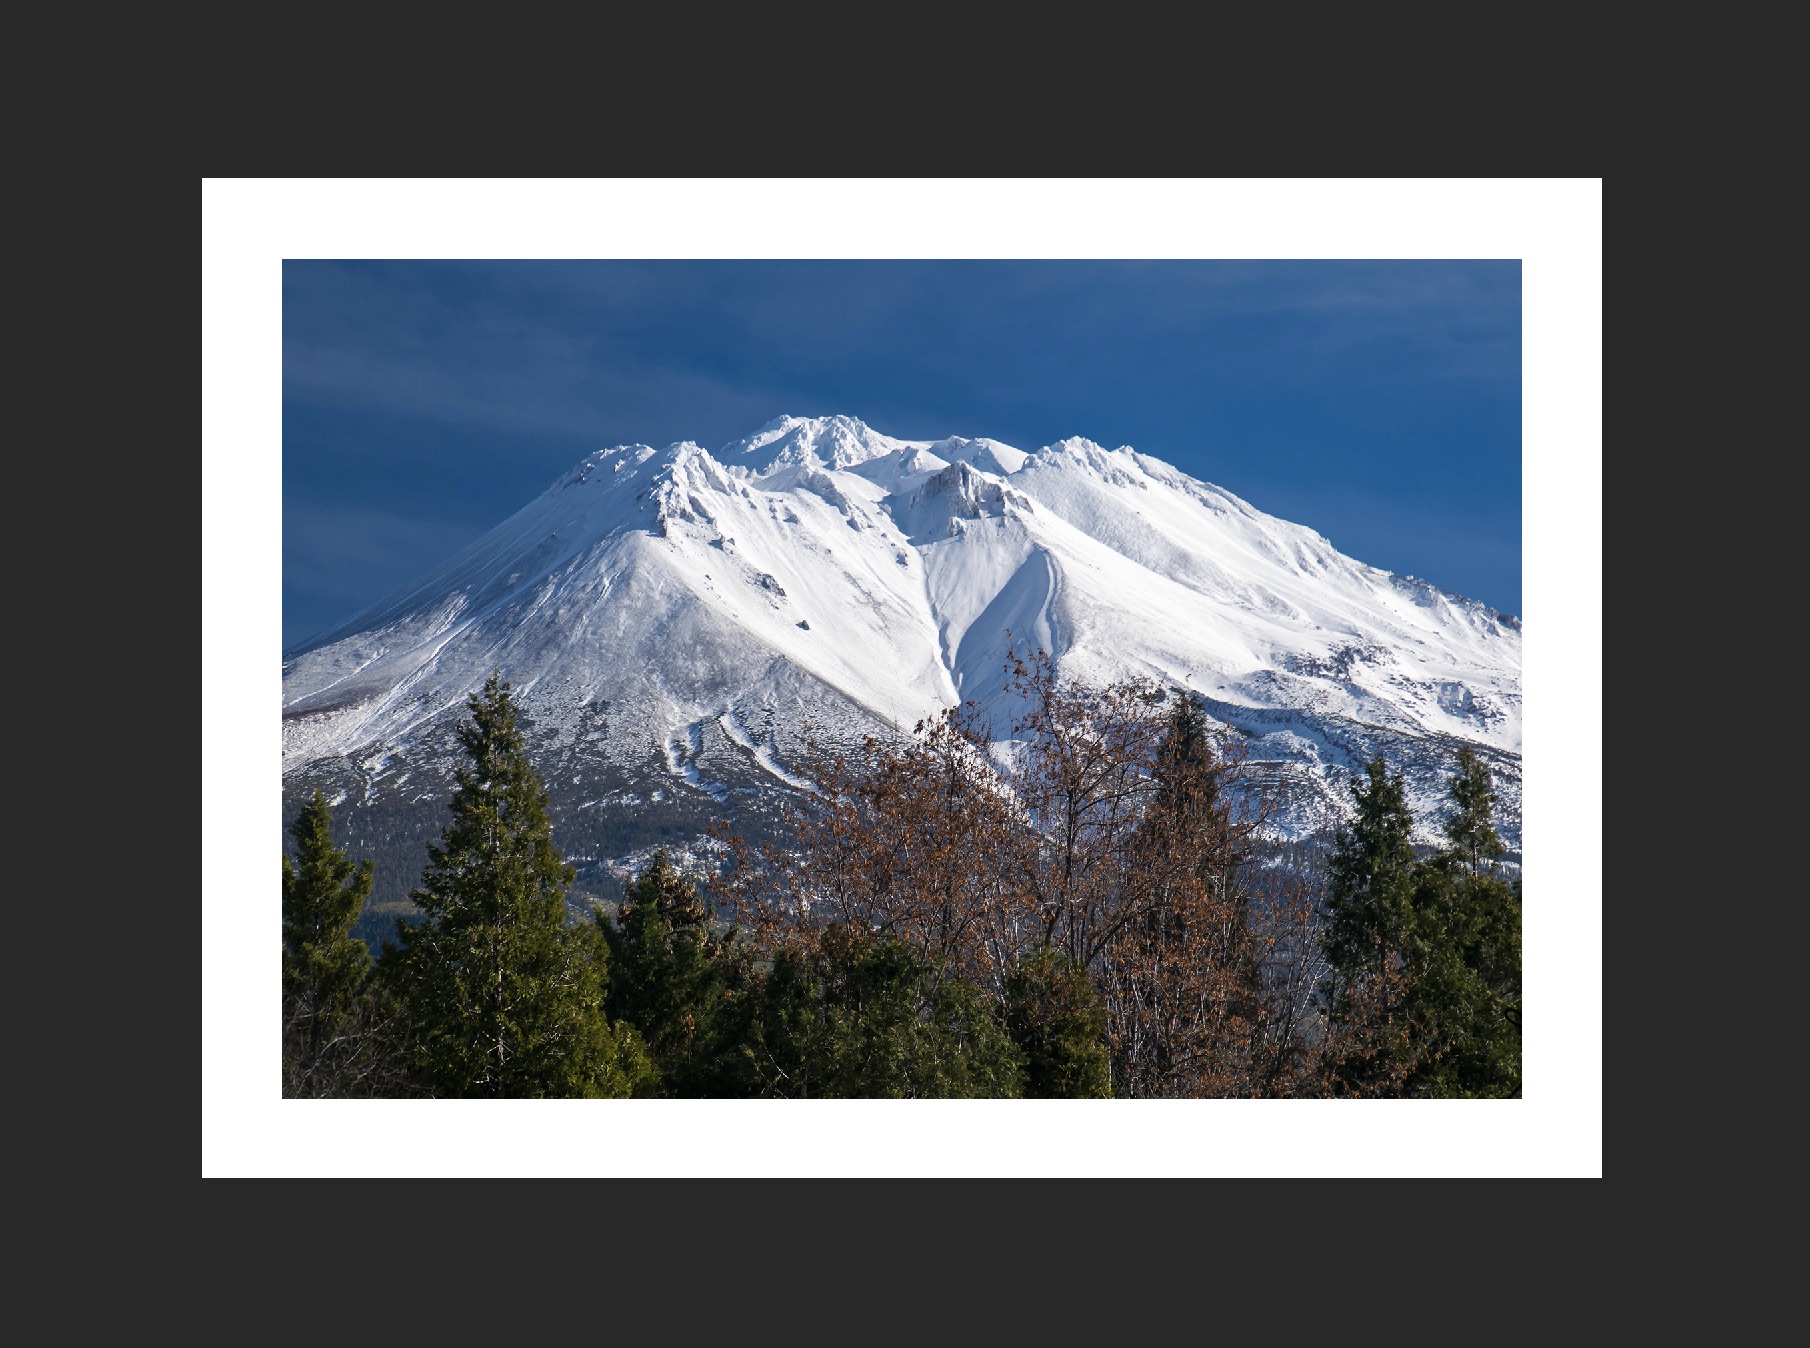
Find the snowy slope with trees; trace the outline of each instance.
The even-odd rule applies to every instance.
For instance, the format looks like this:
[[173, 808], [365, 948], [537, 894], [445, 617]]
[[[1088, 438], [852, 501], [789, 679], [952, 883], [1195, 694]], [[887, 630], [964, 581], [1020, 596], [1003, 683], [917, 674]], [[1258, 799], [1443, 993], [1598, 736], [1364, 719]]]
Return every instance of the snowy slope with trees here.
[[1007, 712], [1000, 700], [1009, 643], [1051, 651], [1063, 675], [1096, 683], [1137, 676], [1195, 692], [1211, 717], [1244, 735], [1257, 779], [1280, 793], [1279, 830], [1299, 836], [1333, 822], [1348, 806], [1347, 782], [1378, 749], [1406, 776], [1416, 816], [1433, 818], [1458, 748], [1469, 744], [1495, 772], [1505, 839], [1519, 849], [1521, 623], [1482, 604], [1347, 558], [1324, 538], [1139, 452], [1071, 438], [1029, 453], [988, 439], [899, 440], [847, 417], [782, 418], [712, 453], [691, 442], [596, 451], [525, 507], [410, 587], [284, 655], [284, 806], [321, 786], [368, 849], [411, 847], [438, 832], [455, 748], [450, 733], [470, 694], [495, 670], [517, 689], [563, 845], [582, 864], [695, 834], [706, 817], [754, 812], [771, 788], [792, 781], [807, 734], [850, 748], [865, 734], [891, 734], [964, 699]]

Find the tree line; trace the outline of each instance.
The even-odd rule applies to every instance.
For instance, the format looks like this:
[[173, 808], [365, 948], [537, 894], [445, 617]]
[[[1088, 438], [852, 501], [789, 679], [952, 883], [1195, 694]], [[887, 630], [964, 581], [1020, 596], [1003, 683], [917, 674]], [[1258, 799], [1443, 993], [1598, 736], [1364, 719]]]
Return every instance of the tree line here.
[[420, 917], [400, 921], [375, 958], [351, 933], [373, 877], [332, 843], [330, 809], [319, 793], [299, 812], [283, 862], [283, 1071], [286, 1096], [714, 1097], [1511, 1097], [1520, 1095], [1520, 878], [1507, 874], [1487, 766], [1467, 749], [1455, 755], [1438, 849], [1416, 848], [1402, 778], [1377, 757], [1353, 786], [1353, 813], [1318, 866], [1280, 866], [1259, 847], [1264, 814], [1240, 788], [1239, 750], [1185, 694], [1135, 680], [1097, 687], [1061, 681], [1043, 653], [1011, 664], [1004, 735], [971, 703], [919, 724], [905, 743], [866, 742], [854, 760], [821, 754], [807, 768], [813, 788], [788, 800], [786, 842], [756, 849], [722, 827], [725, 862], [707, 874], [685, 874], [663, 850], [626, 883], [619, 908], [570, 923], [564, 899], [576, 876], [554, 845], [544, 785], [525, 751], [513, 690], [495, 674], [469, 699], [448, 822], [411, 895]]

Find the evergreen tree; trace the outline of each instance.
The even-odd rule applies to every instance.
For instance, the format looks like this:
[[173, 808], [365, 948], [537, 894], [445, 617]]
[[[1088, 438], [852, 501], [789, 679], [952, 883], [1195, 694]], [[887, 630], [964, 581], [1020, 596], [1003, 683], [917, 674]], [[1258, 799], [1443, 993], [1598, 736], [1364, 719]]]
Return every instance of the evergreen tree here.
[[730, 1047], [719, 1082], [720, 1095], [738, 1098], [813, 1098], [825, 1095], [824, 1044], [821, 988], [811, 959], [800, 945], [783, 943], [772, 949], [767, 970], [754, 973], [746, 995], [731, 1001], [717, 1021]]
[[1447, 788], [1455, 811], [1444, 827], [1451, 857], [1472, 876], [1483, 877], [1493, 873], [1493, 866], [1507, 851], [1494, 825], [1493, 810], [1497, 798], [1488, 768], [1474, 750], [1467, 746], [1458, 750], [1456, 771]]
[[1329, 986], [1335, 1087], [1348, 1092], [1424, 1096], [1518, 1096], [1520, 1089], [1521, 914], [1519, 885], [1499, 876], [1497, 862], [1506, 852], [1493, 821], [1494, 790], [1487, 768], [1472, 750], [1462, 749], [1447, 792], [1453, 809], [1443, 828], [1448, 845], [1426, 862], [1415, 861], [1409, 839], [1411, 825], [1399, 776], [1391, 778], [1378, 758], [1357, 791], [1358, 816], [1341, 836], [1330, 861], [1324, 952], [1335, 976]]
[[469, 714], [456, 731], [469, 762], [456, 770], [450, 821], [411, 897], [424, 914], [420, 923], [397, 922], [397, 944], [385, 943], [381, 968], [411, 1020], [414, 1069], [423, 1087], [437, 1095], [510, 1097], [630, 1095], [650, 1073], [645, 1050], [631, 1027], [610, 1024], [605, 1009], [608, 949], [594, 925], [566, 926], [564, 896], [575, 875], [553, 845], [544, 784], [527, 755], [511, 688], [495, 674], [468, 701]]
[[1412, 817], [1405, 803], [1405, 782], [1400, 775], [1390, 775], [1380, 754], [1368, 763], [1364, 780], [1353, 785], [1356, 816], [1338, 831], [1328, 862], [1327, 923], [1324, 942], [1327, 959], [1335, 970], [1350, 975], [1381, 969], [1399, 954], [1412, 922], [1416, 859], [1412, 844]]
[[1174, 689], [1171, 695], [1167, 724], [1154, 775], [1159, 787], [1157, 807], [1181, 808], [1195, 806], [1210, 813], [1218, 803], [1223, 767], [1214, 751], [1210, 731], [1202, 706], [1183, 690]]
[[282, 986], [286, 1094], [320, 1094], [325, 1088], [322, 1069], [330, 1061], [344, 1056], [342, 1038], [359, 1018], [358, 1001], [369, 963], [366, 945], [348, 935], [374, 885], [371, 861], [352, 862], [332, 841], [330, 809], [318, 789], [289, 830], [295, 846], [294, 862], [286, 853], [282, 859]]
[[1412, 975], [1403, 1008], [1424, 1049], [1404, 1085], [1410, 1095], [1511, 1098], [1520, 1094], [1521, 911], [1519, 885], [1499, 876], [1495, 862], [1507, 852], [1493, 824], [1494, 790], [1487, 768], [1471, 749], [1459, 751], [1457, 769], [1447, 788], [1453, 810], [1443, 829], [1449, 845], [1421, 868], [1416, 893], [1415, 935], [1408, 945]]
[[1007, 980], [1005, 1017], [1007, 1029], [1026, 1059], [1025, 1094], [1027, 1098], [1109, 1098], [1112, 1094], [1109, 1051], [1104, 1040], [1105, 1018], [1087, 975], [1053, 948], [1046, 947], [1022, 960]]
[[1225, 764], [1216, 752], [1204, 712], [1191, 696], [1179, 689], [1174, 691], [1151, 773], [1156, 789], [1139, 827], [1136, 845], [1144, 868], [1169, 858], [1181, 862], [1198, 880], [1224, 893], [1235, 883], [1235, 869], [1243, 858], [1224, 793]]
[[738, 1051], [744, 1092], [784, 1098], [930, 1098], [1019, 1097], [1023, 1090], [1023, 1056], [969, 984], [942, 974], [900, 941], [857, 933], [838, 925], [825, 929], [812, 947], [781, 946], [749, 1007]]
[[1412, 1067], [1416, 1048], [1403, 1003], [1409, 979], [1408, 944], [1413, 932], [1419, 874], [1411, 841], [1412, 823], [1401, 775], [1391, 775], [1379, 753], [1367, 766], [1364, 779], [1353, 785], [1356, 816], [1338, 831], [1328, 863], [1327, 922], [1322, 934], [1323, 951], [1333, 975], [1325, 989], [1329, 1020], [1335, 1030], [1330, 1062], [1335, 1089], [1359, 1094], [1397, 1094]]
[[1256, 1042], [1260, 1032], [1261, 978], [1258, 942], [1252, 937], [1240, 869], [1245, 857], [1241, 830], [1235, 825], [1225, 787], [1227, 766], [1216, 749], [1201, 706], [1179, 689], [1172, 696], [1151, 771], [1156, 788], [1134, 835], [1121, 910], [1127, 919], [1096, 967], [1106, 1005], [1114, 1091], [1132, 1097], [1216, 1096], [1247, 1094], [1254, 1088]]
[[645, 870], [626, 885], [624, 901], [614, 922], [600, 912], [596, 922], [611, 951], [608, 1009], [611, 1017], [634, 1025], [645, 1042], [659, 1076], [658, 1094], [687, 1097], [709, 1094], [716, 1043], [717, 1017], [731, 974], [730, 939], [720, 939], [710, 931], [707, 913], [694, 882], [674, 869], [665, 850], [658, 850]]

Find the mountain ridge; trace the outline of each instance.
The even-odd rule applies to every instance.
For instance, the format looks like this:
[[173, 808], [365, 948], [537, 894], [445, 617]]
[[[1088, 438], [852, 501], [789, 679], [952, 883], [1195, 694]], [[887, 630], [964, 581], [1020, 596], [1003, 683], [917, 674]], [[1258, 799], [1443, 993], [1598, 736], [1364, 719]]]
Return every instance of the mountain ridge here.
[[850, 417], [781, 417], [712, 453], [692, 441], [591, 452], [532, 501], [412, 584], [283, 654], [285, 810], [297, 793], [325, 782], [375, 821], [440, 801], [454, 760], [448, 728], [493, 668], [512, 682], [551, 762], [555, 814], [579, 860], [634, 832], [584, 827], [606, 797], [665, 807], [674, 831], [791, 780], [808, 734], [848, 747], [868, 733], [895, 734], [958, 700], [1001, 705], [1008, 639], [1050, 651], [1063, 675], [1097, 683], [1134, 675], [1188, 690], [1245, 738], [1264, 778], [1286, 798], [1277, 829], [1297, 838], [1337, 821], [1358, 757], [1379, 748], [1410, 778], [1410, 799], [1428, 829], [1456, 746], [1472, 744], [1497, 770], [1505, 834], [1519, 847], [1521, 622], [1482, 603], [1345, 557], [1328, 540], [1141, 452], [1072, 436], [1029, 452], [989, 439], [899, 440]]

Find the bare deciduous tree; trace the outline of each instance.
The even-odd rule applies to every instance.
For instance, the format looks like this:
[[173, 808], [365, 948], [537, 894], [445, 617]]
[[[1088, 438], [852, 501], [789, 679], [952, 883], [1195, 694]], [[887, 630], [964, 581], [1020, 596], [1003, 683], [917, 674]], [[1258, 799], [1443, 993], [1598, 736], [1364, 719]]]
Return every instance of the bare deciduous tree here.
[[826, 929], [894, 937], [950, 977], [961, 978], [1003, 1007], [1013, 969], [1040, 951], [1053, 950], [1085, 973], [1099, 995], [1116, 1094], [1135, 1096], [1246, 1096], [1292, 1094], [1310, 1089], [1317, 1070], [1312, 995], [1319, 976], [1316, 904], [1306, 885], [1274, 879], [1254, 892], [1244, 878], [1260, 813], [1246, 809], [1236, 745], [1206, 722], [1191, 699], [1138, 679], [1097, 687], [1063, 680], [1040, 651], [1007, 666], [1005, 734], [997, 744], [983, 710], [968, 703], [920, 725], [903, 747], [867, 741], [857, 761], [821, 755], [808, 769], [817, 789], [789, 807], [795, 844], [756, 853], [738, 842], [735, 862], [717, 884], [758, 948], [810, 948]]

